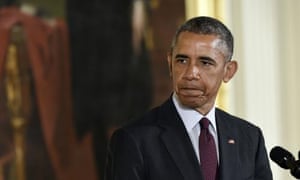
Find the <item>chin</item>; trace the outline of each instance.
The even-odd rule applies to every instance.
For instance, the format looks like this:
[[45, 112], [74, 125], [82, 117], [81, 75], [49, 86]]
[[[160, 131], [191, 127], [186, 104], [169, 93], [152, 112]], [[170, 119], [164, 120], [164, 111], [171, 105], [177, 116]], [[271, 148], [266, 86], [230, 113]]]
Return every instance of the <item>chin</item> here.
[[180, 97], [179, 99], [182, 105], [183, 105], [190, 108], [195, 108], [199, 107], [199, 102], [197, 101], [200, 101], [195, 98], [189, 98], [183, 97], [185, 98]]

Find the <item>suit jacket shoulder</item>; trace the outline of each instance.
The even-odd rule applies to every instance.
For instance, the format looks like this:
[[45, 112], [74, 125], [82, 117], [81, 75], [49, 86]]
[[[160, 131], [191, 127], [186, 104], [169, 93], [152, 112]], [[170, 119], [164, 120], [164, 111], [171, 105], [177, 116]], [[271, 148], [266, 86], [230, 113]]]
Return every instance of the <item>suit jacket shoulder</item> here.
[[219, 109], [216, 109], [216, 118], [218, 131], [219, 145], [220, 167], [220, 174], [223, 180], [240, 179], [271, 180], [272, 176], [264, 140], [263, 134], [260, 128], [252, 123], [238, 117], [232, 115]]
[[188, 179], [189, 180], [202, 180], [201, 172], [199, 171], [200, 167], [191, 142], [182, 122], [171, 99], [168, 99], [165, 103], [158, 107], [153, 109], [148, 113], [134, 122], [116, 131], [112, 137], [109, 149], [106, 173], [106, 179], [109, 180], [113, 179], [116, 180], [163, 180], [167, 179], [178, 180]]

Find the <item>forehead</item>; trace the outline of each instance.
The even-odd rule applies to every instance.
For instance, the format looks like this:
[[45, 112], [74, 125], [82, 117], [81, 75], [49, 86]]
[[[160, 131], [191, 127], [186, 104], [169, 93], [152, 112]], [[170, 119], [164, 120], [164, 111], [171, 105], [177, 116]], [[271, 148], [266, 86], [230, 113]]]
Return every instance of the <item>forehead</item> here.
[[191, 32], [181, 32], [178, 37], [177, 42], [173, 50], [173, 54], [182, 53], [194, 54], [203, 53], [213, 54], [216, 56], [220, 56], [225, 57], [226, 50], [226, 46], [224, 45], [224, 41], [220, 39], [217, 35], [211, 35], [199, 34]]

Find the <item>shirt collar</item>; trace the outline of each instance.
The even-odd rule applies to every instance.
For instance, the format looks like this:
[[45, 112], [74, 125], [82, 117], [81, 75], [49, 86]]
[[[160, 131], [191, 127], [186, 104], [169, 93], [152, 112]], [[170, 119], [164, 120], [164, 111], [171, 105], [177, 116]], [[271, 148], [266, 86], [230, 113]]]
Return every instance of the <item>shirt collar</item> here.
[[215, 111], [215, 106], [209, 111], [207, 115], [204, 116], [194, 109], [189, 108], [181, 104], [176, 94], [177, 93], [173, 93], [172, 99], [177, 110], [184, 124], [187, 131], [189, 132], [193, 129], [192, 128], [196, 126], [203, 117], [206, 117], [210, 122], [215, 132], [216, 132], [216, 128]]

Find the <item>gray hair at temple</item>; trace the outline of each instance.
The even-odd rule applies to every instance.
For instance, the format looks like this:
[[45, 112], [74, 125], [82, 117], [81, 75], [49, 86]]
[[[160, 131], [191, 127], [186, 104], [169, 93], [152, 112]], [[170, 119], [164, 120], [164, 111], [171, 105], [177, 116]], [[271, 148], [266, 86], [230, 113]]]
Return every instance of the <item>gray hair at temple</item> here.
[[173, 38], [171, 46], [171, 53], [176, 45], [178, 37], [179, 37], [180, 33], [185, 32], [191, 32], [202, 35], [216, 35], [220, 39], [222, 44], [220, 45], [225, 45], [226, 49], [225, 56], [226, 60], [230, 61], [232, 57], [233, 53], [233, 49], [234, 43], [233, 36], [229, 29], [220, 21], [212, 17], [200, 16], [201, 17], [196, 17], [191, 19], [187, 21], [181, 26], [180, 26], [176, 32], [175, 36]]

